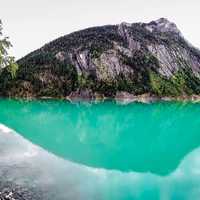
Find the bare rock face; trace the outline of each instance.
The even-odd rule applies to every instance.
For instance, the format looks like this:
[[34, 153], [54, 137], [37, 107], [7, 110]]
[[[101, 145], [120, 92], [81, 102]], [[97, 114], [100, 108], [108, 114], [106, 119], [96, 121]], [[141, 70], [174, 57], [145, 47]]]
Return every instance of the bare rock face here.
[[151, 32], [159, 31], [160, 32], [169, 32], [177, 34], [181, 36], [181, 33], [177, 27], [175, 23], [174, 25], [174, 23], [169, 21], [169, 20], [165, 18], [161, 18], [155, 21], [153, 21], [145, 25], [145, 28], [149, 30]]
[[93, 94], [97, 93], [101, 96], [114, 97], [121, 92], [128, 93], [132, 95], [141, 95], [147, 93], [154, 96], [164, 97], [169, 96], [182, 96], [199, 95], [200, 91], [200, 52], [185, 40], [180, 31], [174, 23], [164, 18], [148, 23], [122, 23], [118, 25], [112, 25], [90, 28], [67, 35], [57, 39], [37, 50], [31, 53], [18, 61], [19, 67], [16, 77], [13, 80], [6, 69], [0, 75], [0, 96], [37, 97], [46, 96], [55, 97], [78, 96], [94, 96]]

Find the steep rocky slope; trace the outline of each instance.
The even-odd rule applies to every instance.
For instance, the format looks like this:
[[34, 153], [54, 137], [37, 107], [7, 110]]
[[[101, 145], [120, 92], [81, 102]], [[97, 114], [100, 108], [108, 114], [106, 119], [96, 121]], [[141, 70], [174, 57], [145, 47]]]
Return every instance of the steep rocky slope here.
[[134, 95], [139, 95], [147, 93], [160, 97], [165, 96], [175, 97], [180, 96], [188, 96], [200, 93], [200, 52], [187, 42], [178, 29], [175, 24], [163, 18], [147, 23], [122, 23], [119, 25], [112, 25], [90, 28], [81, 31], [75, 32], [57, 39], [45, 45], [41, 48], [31, 53], [18, 61], [19, 69], [14, 79], [12, 79], [6, 68], [0, 76], [0, 95], [14, 97], [41, 97], [45, 96], [54, 97], [75, 97], [79, 96], [83, 97], [102, 96], [114, 97], [121, 91], [130, 93]]

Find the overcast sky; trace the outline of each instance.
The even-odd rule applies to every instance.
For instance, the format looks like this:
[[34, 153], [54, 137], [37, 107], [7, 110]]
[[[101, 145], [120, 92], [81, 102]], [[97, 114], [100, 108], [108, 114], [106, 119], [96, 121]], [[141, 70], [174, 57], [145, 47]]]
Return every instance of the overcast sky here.
[[148, 22], [161, 17], [165, 17], [176, 23], [178, 27], [186, 38], [197, 47], [200, 47], [200, 1], [198, 0], [0, 0], [0, 17], [3, 22], [5, 34], [9, 36], [13, 46], [12, 53], [17, 59], [40, 47], [46, 43], [58, 37], [77, 30], [93, 26], [108, 24], [116, 24], [124, 21], [132, 23], [133, 22]]

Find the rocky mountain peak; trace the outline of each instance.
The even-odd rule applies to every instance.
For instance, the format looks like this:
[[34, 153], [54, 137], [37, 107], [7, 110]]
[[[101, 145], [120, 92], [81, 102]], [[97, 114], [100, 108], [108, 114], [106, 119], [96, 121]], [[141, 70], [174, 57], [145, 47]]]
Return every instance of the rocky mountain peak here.
[[85, 96], [97, 94], [109, 97], [114, 97], [119, 92], [127, 92], [133, 95], [142, 95], [147, 93], [152, 95], [161, 96], [182, 96], [195, 94], [200, 95], [200, 52], [186, 41], [177, 27], [174, 23], [164, 18], [146, 23], [122, 23], [118, 25], [108, 25], [89, 28], [66, 35], [55, 40], [45, 45], [41, 48], [29, 54], [18, 61], [19, 67], [15, 79], [12, 79], [6, 68], [0, 75], [0, 96], [40, 97], [47, 96], [54, 97], [79, 96]]
[[152, 32], [156, 31], [163, 32], [171, 32], [181, 35], [181, 33], [179, 29], [177, 28], [176, 24], [172, 22], [165, 18], [160, 18], [160, 19], [153, 21], [152, 20], [149, 24], [148, 22], [145, 27], [150, 31]]

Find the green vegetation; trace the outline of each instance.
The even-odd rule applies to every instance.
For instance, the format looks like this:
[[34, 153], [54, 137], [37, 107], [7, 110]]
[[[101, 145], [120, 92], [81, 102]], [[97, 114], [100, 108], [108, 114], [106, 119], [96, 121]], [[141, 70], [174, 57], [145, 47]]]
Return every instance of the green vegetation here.
[[191, 87], [189, 87], [186, 74], [185, 75], [184, 71], [179, 71], [172, 76], [172, 77], [168, 79], [163, 77], [157, 73], [152, 71], [149, 72], [150, 82], [153, 92], [157, 95], [162, 96], [166, 95], [167, 96], [174, 96], [174, 97], [182, 95], [190, 95], [194, 92], [193, 91]]
[[[115, 41], [122, 44], [124, 42], [122, 37], [118, 34], [118, 27], [114, 25], [108, 25], [106, 26], [89, 28], [84, 30], [78, 31], [65, 36], [59, 38], [53, 41], [46, 45], [45, 45], [43, 49], [40, 49], [40, 51], [44, 51], [48, 52], [55, 53], [59, 50], [59, 51], [70, 52], [77, 48], [80, 50], [89, 50], [92, 55], [93, 50], [97, 50], [97, 51], [101, 50], [105, 50], [109, 49], [113, 47], [113, 41]], [[31, 53], [34, 54], [35, 52]]]
[[98, 58], [99, 58], [104, 51], [104, 49], [102, 48], [93, 47], [90, 51], [91, 52], [90, 55], [91, 53], [91, 58], [95, 58], [93, 59]]
[[[135, 95], [139, 95], [147, 93], [159, 96], [172, 96], [176, 97], [185, 95], [200, 94], [200, 79], [195, 65], [200, 63], [200, 52], [189, 46], [185, 40], [177, 34], [170, 32], [162, 32], [156, 31], [152, 32], [145, 28], [143, 24], [139, 23], [124, 27], [113, 25], [89, 28], [84, 30], [75, 32], [57, 39], [49, 43], [19, 60], [16, 65], [13, 57], [9, 56], [7, 51], [11, 45], [7, 37], [0, 40], [0, 96], [30, 96], [39, 97], [43, 96], [58, 97], [65, 97], [69, 95], [73, 92], [82, 91], [89, 91], [93, 93], [99, 93], [113, 98], [118, 91], [125, 91]], [[172, 74], [169, 78], [164, 77], [158, 70], [162, 62], [166, 65], [163, 70], [168, 70], [167, 61], [165, 63], [165, 57], [163, 48], [172, 53], [166, 56], [166, 60], [175, 65]], [[2, 36], [2, 27], [0, 24], [0, 36]], [[189, 61], [194, 59], [194, 63]], [[84, 53], [84, 57], [80, 56]]]
[[2, 23], [0, 19], [0, 70], [1, 70], [6, 67], [7, 67], [8, 72], [10, 73], [12, 78], [14, 78], [16, 75], [16, 73], [18, 69], [18, 65], [15, 63], [14, 58], [15, 57], [9, 56], [8, 51], [8, 49], [12, 46], [10, 42], [8, 37], [4, 37], [2, 31], [3, 27], [2, 29]]

